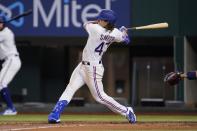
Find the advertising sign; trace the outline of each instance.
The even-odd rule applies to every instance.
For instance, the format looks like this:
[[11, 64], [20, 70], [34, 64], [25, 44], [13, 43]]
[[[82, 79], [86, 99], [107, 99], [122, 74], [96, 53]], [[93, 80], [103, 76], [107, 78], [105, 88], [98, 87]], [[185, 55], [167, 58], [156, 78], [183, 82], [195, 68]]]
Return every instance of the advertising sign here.
[[6, 19], [9, 19], [30, 9], [32, 10], [32, 14], [18, 19], [11, 22], [7, 24], [15, 32], [16, 36], [85, 36], [86, 34], [83, 28], [83, 23], [89, 20], [93, 20], [98, 14], [101, 9], [110, 9], [114, 10], [117, 14], [118, 18], [117, 25], [119, 27], [123, 25], [125, 26], [129, 26], [131, 22], [130, 17], [131, 13], [131, 9], [130, 0], [14, 0], [16, 1], [10, 0], [1, 0], [0, 7], [0, 16], [6, 16]]

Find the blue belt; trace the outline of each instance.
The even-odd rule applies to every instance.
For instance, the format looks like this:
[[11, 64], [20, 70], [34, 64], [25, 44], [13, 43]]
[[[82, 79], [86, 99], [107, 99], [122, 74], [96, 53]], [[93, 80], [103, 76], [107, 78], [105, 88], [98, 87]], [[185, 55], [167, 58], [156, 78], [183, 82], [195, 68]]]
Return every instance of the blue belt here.
[[[91, 63], [87, 61], [82, 61], [82, 64], [85, 65], [91, 65]], [[103, 62], [99, 61], [98, 64], [101, 64]]]
[[5, 60], [9, 58], [11, 56], [19, 57], [18, 56], [20, 55], [16, 54], [11, 54], [13, 55], [6, 56], [6, 57], [2, 59]]

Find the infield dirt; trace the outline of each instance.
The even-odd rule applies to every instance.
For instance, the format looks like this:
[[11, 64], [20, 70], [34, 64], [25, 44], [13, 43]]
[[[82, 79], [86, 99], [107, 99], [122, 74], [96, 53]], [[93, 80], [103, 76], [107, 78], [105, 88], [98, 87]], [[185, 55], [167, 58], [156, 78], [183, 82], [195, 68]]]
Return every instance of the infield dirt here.
[[197, 130], [197, 123], [195, 122], [139, 122], [134, 124], [130, 124], [125, 122], [63, 122], [59, 124], [38, 123], [25, 122], [21, 123], [1, 123], [0, 127], [0, 131], [110, 131], [114, 130], [117, 131], [142, 130], [140, 131], [153, 130], [158, 131], [163, 130], [167, 131], [170, 130], [188, 130], [193, 131]]

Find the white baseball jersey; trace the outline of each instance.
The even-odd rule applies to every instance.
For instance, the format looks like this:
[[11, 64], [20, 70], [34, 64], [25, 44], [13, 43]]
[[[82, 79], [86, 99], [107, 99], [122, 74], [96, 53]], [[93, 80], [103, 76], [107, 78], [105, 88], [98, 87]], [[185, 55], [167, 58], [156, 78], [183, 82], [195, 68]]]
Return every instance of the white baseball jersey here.
[[[92, 95], [96, 101], [102, 104], [103, 104], [113, 111], [122, 115], [125, 116], [128, 110], [127, 107], [124, 106], [115, 101], [114, 99], [106, 94], [103, 89], [102, 78], [103, 78], [104, 68], [101, 62], [99, 62], [102, 58], [103, 53], [105, 52], [112, 42], [119, 42], [123, 41], [123, 33], [117, 29], [116, 28], [112, 31], [107, 30], [99, 25], [97, 24], [88, 23], [84, 26], [89, 35], [86, 46], [85, 47], [83, 51], [82, 62], [80, 62], [78, 66], [76, 67], [71, 76], [69, 83], [58, 101], [65, 100], [69, 103], [73, 96], [75, 92], [85, 84], [87, 85]], [[86, 61], [86, 63], [82, 63], [85, 61]]]
[[111, 43], [115, 42], [119, 42], [123, 41], [123, 33], [121, 32], [116, 28], [112, 31], [107, 30], [99, 25], [100, 24], [85, 23], [84, 26], [89, 35], [89, 37], [87, 41], [86, 45], [83, 51], [82, 61], [99, 61], [101, 60], [103, 55], [106, 51], [108, 47], [109, 47]]
[[16, 48], [14, 36], [13, 32], [7, 27], [6, 27], [1, 31], [0, 32], [0, 59], [3, 60], [4, 60], [1, 71], [0, 72], [0, 90], [8, 85], [20, 68], [21, 66], [21, 62], [19, 56], [19, 54]]
[[15, 45], [15, 40], [13, 32], [7, 27], [6, 27], [1, 31], [0, 32], [0, 58], [1, 60], [4, 59], [10, 55], [14, 54], [18, 54], [18, 52]]

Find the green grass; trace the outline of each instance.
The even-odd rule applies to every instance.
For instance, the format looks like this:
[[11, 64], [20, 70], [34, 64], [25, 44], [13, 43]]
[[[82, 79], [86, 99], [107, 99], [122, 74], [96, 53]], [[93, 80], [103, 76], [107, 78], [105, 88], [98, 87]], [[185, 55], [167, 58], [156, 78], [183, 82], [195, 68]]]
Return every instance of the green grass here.
[[[82, 115], [76, 114], [72, 115], [68, 114], [70, 115], [62, 115], [61, 118], [62, 122], [67, 122], [65, 121], [74, 122], [78, 122], [76, 121], [83, 122], [106, 122], [127, 122], [127, 120], [123, 117], [119, 115]], [[197, 124], [197, 115], [137, 115], [137, 118], [138, 122], [196, 122]], [[20, 115], [12, 116], [0, 116], [0, 125], [10, 123], [10, 124], [15, 123], [23, 123], [27, 122], [36, 123], [47, 123], [47, 119], [48, 115], [44, 114], [18, 114]], [[172, 131], [169, 129], [160, 129], [162, 130], [154, 129], [150, 129], [153, 131]], [[128, 131], [131, 129], [118, 129], [115, 131]], [[111, 131], [108, 129], [104, 129], [100, 130], [99, 128], [99, 131]], [[194, 131], [197, 129], [187, 129], [187, 131]], [[148, 131], [148, 129], [146, 130], [140, 129], [140, 131]], [[185, 131], [183, 130], [179, 129], [179, 131]], [[135, 129], [131, 131], [137, 131]]]
[[[197, 115], [137, 115], [137, 118], [138, 122], [197, 122]], [[112, 122], [123, 122], [127, 121], [125, 118], [119, 115], [80, 115], [76, 114], [78, 115], [62, 115], [61, 118], [62, 121], [78, 121], [93, 122], [98, 121], [103, 122], [107, 121]], [[18, 114], [20, 115], [12, 116], [0, 116], [0, 123], [3, 122], [9, 121], [16, 122], [26, 122], [24, 121], [33, 122], [47, 122], [47, 115], [27, 114]]]

